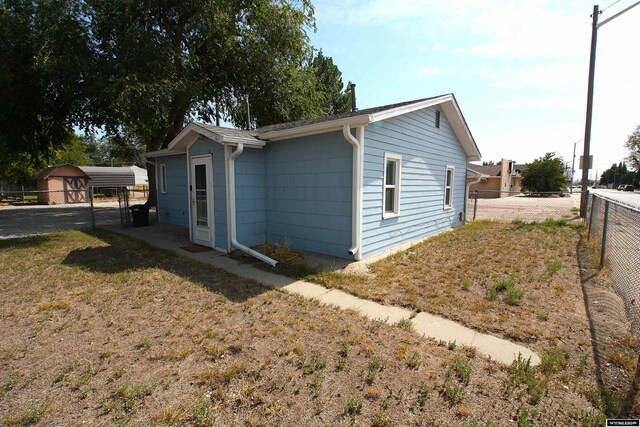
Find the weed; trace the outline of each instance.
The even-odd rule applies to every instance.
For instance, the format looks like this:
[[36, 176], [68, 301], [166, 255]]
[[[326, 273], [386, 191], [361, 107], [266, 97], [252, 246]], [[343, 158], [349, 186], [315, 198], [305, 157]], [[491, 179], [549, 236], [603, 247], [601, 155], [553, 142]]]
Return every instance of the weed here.
[[140, 338], [138, 343], [136, 347], [139, 349], [144, 350], [148, 350], [151, 346], [152, 344], [151, 339], [145, 336], [144, 336]]
[[448, 350], [452, 351], [455, 350], [456, 346], [456, 340], [452, 341], [449, 341], [447, 344], [447, 346]]
[[418, 352], [413, 352], [411, 356], [407, 359], [407, 366], [412, 369], [417, 369], [421, 366], [422, 362], [422, 358], [420, 356]]
[[308, 356], [302, 355], [298, 358], [305, 375], [309, 375], [325, 368], [327, 362], [326, 357], [322, 356], [314, 355]]
[[76, 366], [76, 362], [71, 362], [62, 368], [56, 376], [53, 382], [54, 384], [59, 382], [66, 381], [68, 375]]
[[531, 366], [530, 358], [525, 360], [519, 353], [518, 358], [512, 362], [507, 371], [508, 375], [506, 383], [506, 390], [509, 395], [515, 388], [521, 385], [526, 385], [529, 396], [529, 402], [535, 405], [539, 402], [546, 392], [546, 383], [537, 378], [535, 368]]
[[551, 277], [557, 273], [561, 268], [563, 263], [559, 260], [554, 260], [550, 262], [549, 262], [546, 267], [547, 274], [550, 278]]
[[549, 319], [549, 312], [546, 310], [540, 310], [537, 314], [537, 316], [540, 320], [544, 321], [548, 321]]
[[120, 405], [124, 411], [124, 412], [129, 413], [147, 397], [151, 395], [155, 389], [157, 385], [151, 381], [146, 383], [142, 383], [134, 384], [124, 383], [117, 385], [114, 392], [111, 397], [111, 400]]
[[343, 407], [343, 413], [349, 415], [353, 416], [357, 415], [361, 413], [364, 401], [363, 397], [359, 395], [353, 395], [347, 399]]
[[508, 279], [501, 279], [488, 286], [485, 295], [488, 300], [497, 300], [499, 293], [506, 293], [506, 303], [513, 306], [520, 305], [521, 300], [524, 293], [522, 289], [516, 287], [515, 280], [513, 277]]
[[579, 375], [584, 375], [587, 371], [589, 367], [589, 364], [590, 354], [586, 352], [585, 351], [580, 358], [579, 362], [576, 366], [576, 370]]
[[346, 343], [342, 343], [339, 352], [339, 357], [337, 367], [338, 370], [344, 370], [347, 366], [348, 360], [348, 356], [351, 349], [349, 345]]
[[386, 362], [378, 356], [373, 356], [368, 366], [367, 375], [366, 380], [368, 384], [372, 384], [379, 372], [386, 368]]
[[8, 416], [4, 421], [3, 425], [7, 427], [18, 426], [28, 426], [36, 423], [40, 421], [44, 416], [46, 412], [48, 404], [44, 403], [31, 406], [28, 410], [25, 410], [13, 415]]
[[236, 365], [231, 365], [223, 369], [217, 368], [210, 368], [200, 372], [198, 376], [200, 383], [214, 388], [223, 385], [225, 386], [229, 384], [233, 378], [242, 372], [242, 368]]
[[464, 395], [464, 393], [461, 388], [457, 385], [451, 385], [450, 373], [448, 373], [445, 378], [443, 386], [442, 393], [443, 398], [449, 402], [450, 406], [456, 405], [462, 402]]
[[566, 369], [569, 361], [569, 351], [564, 347], [558, 346], [543, 351], [541, 358], [541, 370], [548, 374], [555, 373], [560, 371]]
[[465, 291], [469, 291], [471, 287], [472, 282], [471, 279], [467, 278], [465, 278], [462, 283], [462, 289]]
[[375, 415], [372, 420], [371, 426], [374, 427], [392, 427], [394, 424], [390, 418], [383, 412], [382, 412]]
[[531, 410], [526, 407], [521, 407], [517, 410], [516, 417], [517, 427], [533, 427], [536, 425], [531, 421], [530, 417], [536, 417], [539, 413], [535, 410]]
[[18, 383], [18, 382], [22, 375], [21, 375], [19, 371], [13, 371], [10, 376], [7, 382], [4, 386], [0, 387], [0, 399], [9, 391], [13, 389]]
[[426, 402], [429, 394], [432, 390], [432, 388], [424, 383], [422, 381], [418, 389], [418, 395], [417, 402], [421, 408], [422, 407], [426, 404]]
[[520, 305], [522, 297], [524, 293], [524, 291], [514, 286], [506, 290], [506, 302], [507, 304], [512, 306], [516, 306]]
[[454, 360], [452, 365], [450, 366], [450, 370], [454, 373], [460, 382], [465, 385], [465, 386], [469, 384], [471, 375], [472, 369], [467, 360], [463, 358], [459, 357]]
[[404, 318], [402, 319], [396, 323], [396, 327], [397, 326], [408, 331], [412, 331], [414, 327], [413, 324], [410, 319], [406, 319]]
[[580, 422], [583, 427], [599, 427], [605, 425], [606, 421], [605, 415], [600, 412], [596, 410], [590, 411], [583, 410], [578, 413], [573, 415], [573, 418]]

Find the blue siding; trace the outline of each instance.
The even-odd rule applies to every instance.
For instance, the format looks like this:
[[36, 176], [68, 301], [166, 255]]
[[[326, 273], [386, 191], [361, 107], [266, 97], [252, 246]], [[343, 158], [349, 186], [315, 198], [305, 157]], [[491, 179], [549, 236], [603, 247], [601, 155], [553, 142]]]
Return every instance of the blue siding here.
[[265, 195], [265, 160], [264, 149], [246, 148], [235, 161], [237, 238], [239, 242], [247, 246], [253, 246], [258, 244], [265, 243], [266, 230]]
[[[156, 170], [158, 179], [160, 175], [160, 164], [166, 165], [167, 188], [167, 193], [162, 193], [158, 190], [158, 211], [159, 221], [189, 227], [188, 200], [187, 177], [185, 173], [186, 163], [185, 155], [177, 155], [173, 156], [160, 157], [156, 159]], [[160, 185], [160, 179], [157, 180], [158, 186]]]
[[[205, 137], [202, 137], [189, 148], [189, 154], [191, 157], [200, 155], [211, 154], [212, 158], [213, 192], [213, 201], [215, 242], [215, 246], [223, 249], [227, 249], [227, 227], [226, 204], [225, 171], [224, 150], [222, 145]], [[191, 173], [191, 167], [190, 165], [187, 173]]]
[[[363, 216], [363, 257], [370, 256], [400, 244], [425, 237], [461, 224], [458, 216], [464, 209], [466, 155], [442, 111], [439, 130], [434, 127], [436, 106], [374, 123], [365, 129]], [[383, 189], [384, 153], [398, 154], [402, 156], [400, 206], [400, 216], [383, 220]], [[444, 209], [444, 181], [447, 164], [455, 167], [452, 209]]]
[[351, 193], [352, 171], [352, 148], [339, 132], [330, 133], [270, 143], [265, 149], [266, 219], [266, 235], [267, 241], [281, 244], [288, 243], [292, 248], [327, 254], [343, 258], [350, 258], [347, 252], [351, 245]]

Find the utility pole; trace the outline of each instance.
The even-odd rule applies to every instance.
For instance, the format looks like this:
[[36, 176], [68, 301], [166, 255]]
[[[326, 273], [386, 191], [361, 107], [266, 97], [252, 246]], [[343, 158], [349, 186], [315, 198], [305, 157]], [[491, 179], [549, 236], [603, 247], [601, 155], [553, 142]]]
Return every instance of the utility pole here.
[[580, 211], [580, 216], [586, 219], [586, 214], [587, 192], [589, 175], [590, 161], [590, 144], [592, 119], [593, 99], [594, 78], [596, 53], [598, 18], [600, 12], [598, 5], [594, 5], [592, 17], [592, 32], [589, 71], [587, 99], [587, 105], [583, 155], [581, 196]]
[[587, 98], [587, 105], [585, 131], [584, 144], [581, 197], [580, 210], [580, 217], [585, 218], [586, 216], [587, 188], [590, 163], [590, 143], [592, 118], [593, 100], [594, 78], [596, 53], [597, 35], [598, 28], [602, 26], [635, 7], [639, 5], [640, 1], [637, 2], [608, 18], [598, 24], [598, 17], [601, 12], [598, 5], [594, 5], [592, 17], [592, 29], [591, 48], [589, 68], [589, 74]]

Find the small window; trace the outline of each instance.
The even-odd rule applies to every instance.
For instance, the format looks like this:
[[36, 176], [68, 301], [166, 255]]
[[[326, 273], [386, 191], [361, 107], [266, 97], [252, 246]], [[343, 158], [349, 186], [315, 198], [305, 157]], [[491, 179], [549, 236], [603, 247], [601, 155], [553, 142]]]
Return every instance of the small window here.
[[435, 112], [435, 126], [436, 128], [440, 128], [440, 112], [441, 111], [437, 110]]
[[444, 208], [452, 208], [453, 191], [454, 179], [454, 172], [455, 168], [452, 166], [447, 166], [446, 169], [445, 183], [444, 196]]
[[383, 213], [383, 218], [389, 218], [399, 215], [400, 211], [399, 207], [400, 201], [400, 187], [401, 165], [401, 156], [393, 154], [385, 154], [384, 158], [385, 164], [384, 172]]
[[160, 185], [161, 193], [165, 194], [166, 192], [167, 194], [167, 188], [166, 169], [166, 165], [164, 164], [160, 164]]

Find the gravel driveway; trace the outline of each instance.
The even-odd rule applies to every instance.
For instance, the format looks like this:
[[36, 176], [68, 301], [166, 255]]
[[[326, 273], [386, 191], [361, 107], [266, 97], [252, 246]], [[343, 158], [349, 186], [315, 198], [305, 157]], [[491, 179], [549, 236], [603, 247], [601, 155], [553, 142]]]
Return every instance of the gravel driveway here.
[[[0, 206], [0, 239], [6, 239], [70, 230], [92, 229], [92, 221], [91, 208], [89, 204], [63, 204], [59, 205]], [[117, 201], [106, 203], [96, 203], [94, 207], [96, 226], [104, 226], [120, 224], [120, 213]]]
[[[522, 195], [491, 199], [478, 199], [477, 204], [476, 219], [501, 220], [511, 221], [517, 219], [528, 221], [542, 221], [548, 218], [558, 219], [575, 217], [578, 214], [572, 212], [572, 208], [579, 208], [580, 204], [580, 194], [568, 194], [563, 197], [556, 196], [546, 197], [533, 197]], [[467, 214], [469, 220], [473, 220], [474, 206], [474, 199], [469, 199]]]

